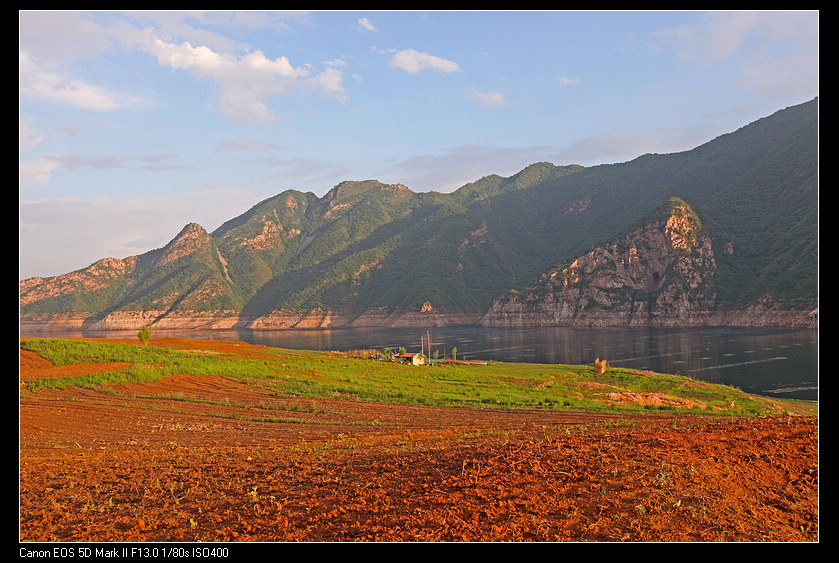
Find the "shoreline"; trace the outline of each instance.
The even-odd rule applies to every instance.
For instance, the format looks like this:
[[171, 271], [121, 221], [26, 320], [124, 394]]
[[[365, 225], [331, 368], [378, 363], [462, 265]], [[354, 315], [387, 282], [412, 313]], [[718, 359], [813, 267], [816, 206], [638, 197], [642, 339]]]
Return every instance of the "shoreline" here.
[[818, 329], [818, 310], [780, 310], [770, 311], [736, 310], [714, 313], [696, 313], [687, 318], [671, 318], [651, 317], [642, 319], [626, 317], [620, 314], [605, 314], [580, 318], [561, 318], [549, 315], [522, 315], [504, 318], [490, 318], [490, 314], [462, 313], [438, 313], [408, 312], [389, 314], [364, 314], [357, 316], [318, 312], [303, 314], [277, 314], [266, 317], [246, 318], [236, 315], [191, 314], [181, 315], [165, 315], [154, 312], [135, 312], [95, 316], [69, 315], [38, 318], [31, 317], [19, 317], [19, 331], [44, 332], [80, 331], [93, 333], [102, 332], [137, 331], [147, 327], [157, 330], [251, 330], [257, 332], [279, 332], [287, 330], [312, 330], [354, 328], [446, 328], [475, 326], [485, 328], [711, 328], [715, 327], [748, 328]]

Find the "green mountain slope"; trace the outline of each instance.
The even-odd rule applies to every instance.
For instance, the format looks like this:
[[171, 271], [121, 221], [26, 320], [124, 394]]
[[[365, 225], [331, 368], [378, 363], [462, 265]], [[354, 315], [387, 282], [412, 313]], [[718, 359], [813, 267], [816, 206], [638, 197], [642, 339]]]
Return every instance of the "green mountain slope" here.
[[400, 184], [387, 185], [373, 180], [343, 182], [321, 197], [291, 189], [262, 202], [208, 234], [197, 226], [188, 226], [167, 247], [124, 260], [101, 261], [87, 269], [60, 277], [21, 281], [21, 319], [67, 314], [99, 318], [117, 311], [155, 310], [159, 315], [220, 311], [252, 319], [280, 312], [334, 311], [350, 318], [369, 311], [416, 311], [426, 303], [441, 313], [485, 312], [499, 295], [524, 288], [549, 269], [619, 235], [670, 198], [680, 198], [695, 210], [712, 242], [718, 270], [714, 278], [716, 298], [728, 307], [746, 307], [769, 296], [775, 305], [793, 308], [815, 308], [818, 300], [818, 99], [780, 111], [687, 152], [661, 155], [649, 154], [625, 163], [588, 167], [535, 163], [509, 178], [490, 174], [451, 193], [415, 193]]

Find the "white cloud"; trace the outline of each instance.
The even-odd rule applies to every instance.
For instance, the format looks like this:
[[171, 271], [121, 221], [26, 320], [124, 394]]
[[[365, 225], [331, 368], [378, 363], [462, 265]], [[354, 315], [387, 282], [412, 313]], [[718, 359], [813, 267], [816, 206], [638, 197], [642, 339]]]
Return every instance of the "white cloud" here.
[[747, 12], [729, 12], [704, 14], [697, 26], [681, 26], [664, 30], [657, 34], [657, 45], [672, 49], [677, 56], [685, 60], [692, 60], [704, 65], [716, 64], [732, 56], [743, 43], [746, 35], [753, 31], [758, 18], [758, 12], [745, 11]]
[[59, 168], [69, 171], [79, 171], [83, 169], [89, 169], [97, 171], [119, 169], [139, 168], [148, 171], [159, 171], [182, 170], [190, 167], [185, 165], [168, 162], [172, 155], [162, 153], [129, 157], [112, 155], [108, 156], [90, 157], [79, 154], [67, 153], [41, 157], [33, 161], [20, 161], [19, 166], [19, 184], [20, 188], [42, 185], [48, 183], [54, 171]]
[[464, 96], [470, 100], [476, 102], [487, 107], [502, 107], [506, 102], [506, 98], [504, 94], [499, 92], [484, 92], [472, 89]]
[[112, 156], [90, 157], [78, 154], [63, 154], [61, 155], [55, 155], [49, 158], [66, 169], [75, 171], [84, 168], [90, 168], [96, 170], [104, 170], [118, 168], [126, 168], [129, 162], [132, 158], [120, 156]]
[[19, 116], [19, 147], [20, 151], [24, 151], [33, 148], [41, 143], [44, 138], [43, 134], [31, 127], [29, 118], [25, 116]]
[[363, 29], [370, 31], [376, 32], [377, 31], [376, 27], [372, 24], [368, 18], [362, 18], [358, 20], [358, 22], [359, 26]]
[[391, 59], [388, 65], [392, 68], [397, 68], [405, 71], [414, 74], [427, 69], [443, 73], [460, 72], [461, 70], [455, 62], [447, 60], [425, 53], [421, 53], [413, 49], [398, 51]]
[[[577, 140], [571, 143], [564, 149], [552, 156], [551, 160], [558, 164], [578, 164], [586, 166], [628, 161], [648, 153], [664, 153], [693, 148], [697, 138], [701, 138], [701, 133], [707, 133], [706, 128], [700, 131], [684, 132], [678, 137], [671, 135], [672, 141], [659, 141], [642, 136], [617, 132], [599, 134]], [[709, 140], [702, 137], [702, 142]]]
[[347, 92], [343, 87], [343, 74], [334, 66], [329, 66], [312, 80], [312, 84], [318, 89], [327, 97], [333, 97], [337, 99], [344, 100]]
[[19, 91], [21, 96], [44, 100], [86, 110], [105, 111], [111, 111], [137, 104], [137, 99], [123, 94], [115, 93], [67, 75], [44, 68], [34, 61], [27, 52], [19, 49]]
[[161, 66], [188, 71], [201, 78], [209, 78], [220, 86], [218, 111], [235, 124], [269, 120], [274, 116], [266, 104], [270, 97], [304, 91], [320, 91], [325, 96], [344, 100], [346, 92], [342, 85], [343, 77], [333, 62], [319, 74], [313, 74], [311, 66], [294, 67], [287, 57], [268, 58], [259, 49], [241, 56], [218, 53], [205, 46], [194, 46], [189, 43], [173, 44], [149, 35], [141, 45], [142, 49], [155, 56]]
[[70, 61], [82, 59], [96, 59], [113, 52], [113, 35], [106, 29], [86, 19], [82, 13], [68, 10], [20, 10], [19, 15], [19, 49], [25, 51], [34, 59], [40, 61], [53, 61], [58, 67]]
[[39, 159], [35, 161], [24, 161], [19, 163], [19, 187], [28, 187], [42, 185], [48, 183], [53, 171], [58, 165], [56, 162], [48, 159]]
[[809, 96], [814, 90], [818, 90], [818, 61], [805, 56], [773, 57], [760, 53], [743, 63], [740, 77], [735, 83], [740, 89], [753, 91], [770, 98], [779, 98], [787, 96]]
[[732, 61], [736, 64], [739, 74], [733, 81], [737, 87], [750, 90], [765, 96], [795, 96], [818, 90], [819, 43], [818, 39], [819, 11], [726, 11], [702, 14], [698, 25], [666, 29], [656, 34], [652, 47], [658, 50], [670, 51], [680, 60], [709, 67]]

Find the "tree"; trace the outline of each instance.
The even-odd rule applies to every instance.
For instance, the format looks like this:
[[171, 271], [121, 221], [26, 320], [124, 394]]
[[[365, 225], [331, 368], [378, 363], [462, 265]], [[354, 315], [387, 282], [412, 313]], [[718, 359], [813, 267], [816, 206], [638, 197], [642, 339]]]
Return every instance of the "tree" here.
[[151, 326], [145, 326], [138, 332], [138, 337], [142, 345], [145, 345], [151, 337]]

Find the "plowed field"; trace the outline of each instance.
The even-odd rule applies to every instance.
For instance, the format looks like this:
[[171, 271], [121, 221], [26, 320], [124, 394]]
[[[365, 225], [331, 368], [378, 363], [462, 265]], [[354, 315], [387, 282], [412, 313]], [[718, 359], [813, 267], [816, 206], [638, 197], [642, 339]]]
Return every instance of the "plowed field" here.
[[[743, 418], [662, 415], [624, 416], [537, 411], [523, 412], [439, 408], [278, 396], [234, 380], [178, 374], [153, 383], [112, 385], [106, 390], [71, 388], [20, 394], [20, 541], [148, 542], [411, 541], [569, 541], [630, 542], [659, 541], [818, 542], [818, 418], [809, 416]], [[55, 367], [38, 356], [21, 351], [20, 380], [55, 376], [58, 372], [113, 369], [102, 365]], [[216, 353], [247, 353], [249, 346], [239, 343], [205, 342]], [[289, 421], [277, 421], [280, 410]]]

